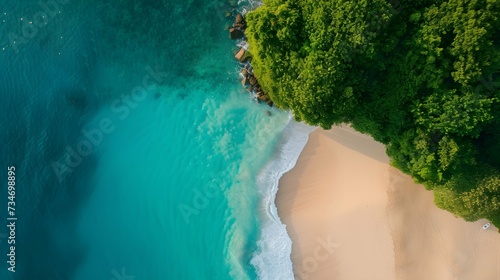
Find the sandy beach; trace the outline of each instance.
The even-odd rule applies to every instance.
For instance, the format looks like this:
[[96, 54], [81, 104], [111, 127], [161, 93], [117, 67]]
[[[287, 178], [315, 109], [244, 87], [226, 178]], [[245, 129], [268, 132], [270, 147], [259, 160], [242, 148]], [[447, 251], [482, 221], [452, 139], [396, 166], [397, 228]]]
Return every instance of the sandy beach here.
[[425, 190], [423, 186], [415, 184], [410, 177], [389, 166], [384, 146], [368, 136], [358, 133], [346, 126], [339, 126], [327, 131], [320, 129], [313, 132], [295, 167], [281, 178], [276, 202], [279, 214], [293, 242], [292, 259], [296, 279], [381, 280], [484, 279], [500, 279], [500, 235], [494, 225], [486, 230], [481, 229], [486, 220], [470, 223], [434, 206], [432, 192]]

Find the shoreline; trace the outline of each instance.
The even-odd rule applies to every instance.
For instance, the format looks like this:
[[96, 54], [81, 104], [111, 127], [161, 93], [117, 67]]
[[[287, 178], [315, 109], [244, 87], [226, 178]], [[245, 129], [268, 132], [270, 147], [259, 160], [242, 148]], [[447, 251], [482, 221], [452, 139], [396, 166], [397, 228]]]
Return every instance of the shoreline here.
[[309, 135], [309, 139], [294, 167], [280, 178], [278, 192], [275, 201], [280, 219], [283, 223], [292, 242], [291, 258], [296, 279], [399, 279], [500, 279], [500, 236], [495, 226], [483, 231], [481, 226], [487, 221], [466, 222], [435, 206], [432, 193], [420, 185], [415, 184], [411, 178], [389, 165], [389, 160], [385, 153], [385, 147], [368, 136], [359, 133], [347, 126], [338, 126], [326, 131], [318, 129]]
[[273, 155], [267, 163], [259, 173], [257, 182], [262, 200], [258, 215], [261, 222], [261, 233], [258, 243], [258, 249], [254, 254], [252, 258], [251, 263], [260, 279], [267, 279], [286, 280], [293, 279], [293, 266], [290, 257], [292, 246], [292, 241], [286, 230], [285, 226], [279, 217], [275, 201], [279, 186], [279, 181], [282, 176], [292, 169], [298, 159], [300, 154], [307, 143], [310, 133], [317, 128], [300, 123], [295, 122], [290, 114], [289, 123], [282, 133], [281, 139], [277, 145]]

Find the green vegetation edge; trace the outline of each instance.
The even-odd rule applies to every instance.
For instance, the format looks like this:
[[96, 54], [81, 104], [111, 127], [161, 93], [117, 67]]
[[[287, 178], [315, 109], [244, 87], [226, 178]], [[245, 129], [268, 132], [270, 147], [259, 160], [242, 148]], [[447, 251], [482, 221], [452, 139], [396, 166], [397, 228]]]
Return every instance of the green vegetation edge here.
[[264, 0], [263, 5], [246, 15], [248, 26], [246, 33], [253, 59], [252, 65], [262, 87], [278, 107], [291, 110], [297, 120], [327, 128], [335, 124], [349, 123], [357, 130], [386, 145], [391, 164], [434, 192], [436, 205], [470, 222], [484, 217], [500, 228], [500, 8], [500, 0], [416, 0], [412, 1], [384, 0]]

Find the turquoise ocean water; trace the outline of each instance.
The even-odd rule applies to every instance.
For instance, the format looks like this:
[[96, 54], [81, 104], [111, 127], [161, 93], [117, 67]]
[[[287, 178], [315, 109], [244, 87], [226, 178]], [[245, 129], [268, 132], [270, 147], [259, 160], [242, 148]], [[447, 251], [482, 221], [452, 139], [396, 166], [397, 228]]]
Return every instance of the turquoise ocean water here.
[[[32, 1], [25, 0], [0, 6], [0, 76], [1, 170], [13, 164], [17, 171], [16, 203], [17, 207], [16, 272], [11, 274], [3, 261], [0, 279], [293, 279], [290, 257], [291, 242], [277, 216], [274, 201], [278, 178], [293, 165], [306, 141], [310, 128], [294, 123], [287, 112], [256, 104], [244, 91], [238, 81], [238, 65], [231, 56], [236, 44], [227, 38], [225, 12], [245, 11], [259, 3], [242, 1], [236, 9], [221, 1], [174, 0], [138, 1], [80, 1], [76, 0]], [[2, 254], [6, 260], [7, 240], [0, 238]], [[2, 208], [7, 202], [6, 193], [0, 197]], [[2, 221], [7, 217], [6, 209], [0, 209]], [[6, 172], [1, 172], [0, 179], [6, 183]]]

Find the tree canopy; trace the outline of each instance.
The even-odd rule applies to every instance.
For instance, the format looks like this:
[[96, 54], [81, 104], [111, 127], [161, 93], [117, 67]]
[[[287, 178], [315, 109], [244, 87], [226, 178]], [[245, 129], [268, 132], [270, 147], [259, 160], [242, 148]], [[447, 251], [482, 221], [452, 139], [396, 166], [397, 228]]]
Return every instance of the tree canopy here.
[[437, 205], [467, 219], [490, 218], [500, 227], [500, 175], [500, 0], [419, 0], [415, 1], [393, 0], [264, 0], [264, 5], [247, 14], [247, 35], [253, 57], [254, 71], [264, 89], [277, 106], [291, 110], [296, 119], [327, 128], [340, 123], [351, 123], [353, 127], [387, 145], [387, 151], [393, 165], [410, 175], [429, 189], [435, 189]]

